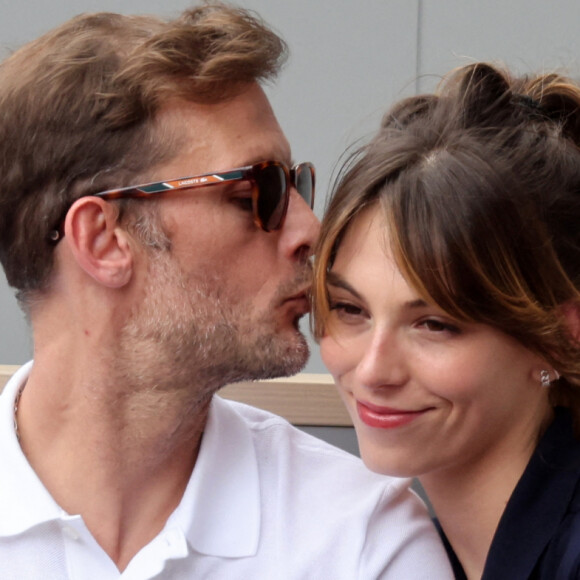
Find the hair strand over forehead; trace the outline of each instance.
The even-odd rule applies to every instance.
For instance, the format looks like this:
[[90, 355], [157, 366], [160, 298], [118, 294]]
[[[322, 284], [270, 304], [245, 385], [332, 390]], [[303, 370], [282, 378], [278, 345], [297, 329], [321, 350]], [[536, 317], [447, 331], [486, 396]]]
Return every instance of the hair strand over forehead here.
[[563, 377], [553, 395], [562, 400], [579, 399], [574, 405], [580, 412], [580, 343], [572, 337], [562, 313], [563, 304], [573, 304], [580, 310], [580, 88], [569, 79], [557, 74], [515, 77], [496, 66], [481, 63], [460, 68], [444, 79], [437, 93], [408, 98], [395, 104], [384, 117], [380, 130], [370, 142], [357, 150], [341, 175], [326, 212], [315, 260], [314, 333], [319, 338], [332, 329], [325, 329], [329, 312], [325, 278], [347, 229], [363, 208], [375, 203], [384, 218], [392, 250], [403, 276], [425, 298], [458, 319], [492, 325], [510, 335], [547, 360]]

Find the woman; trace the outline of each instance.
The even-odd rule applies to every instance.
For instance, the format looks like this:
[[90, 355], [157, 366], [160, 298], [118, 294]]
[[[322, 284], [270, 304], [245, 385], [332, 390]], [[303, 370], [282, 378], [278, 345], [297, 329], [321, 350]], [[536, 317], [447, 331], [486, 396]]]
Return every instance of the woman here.
[[355, 155], [342, 174], [325, 216], [315, 264], [314, 327], [324, 359], [352, 416], [364, 461], [373, 470], [392, 475], [418, 477], [430, 498], [458, 578], [510, 579], [533, 578], [580, 578], [580, 444], [574, 435], [580, 424], [580, 88], [556, 74], [520, 79], [489, 65], [476, 64], [460, 69], [444, 81], [438, 94], [410, 98], [395, 105], [387, 114], [376, 137]]

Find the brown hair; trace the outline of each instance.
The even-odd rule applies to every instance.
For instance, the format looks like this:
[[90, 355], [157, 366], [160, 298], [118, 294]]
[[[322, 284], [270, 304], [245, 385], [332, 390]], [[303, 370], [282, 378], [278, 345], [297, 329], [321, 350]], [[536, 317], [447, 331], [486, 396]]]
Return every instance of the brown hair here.
[[175, 20], [165, 21], [152, 16], [129, 16], [107, 13], [80, 15], [15, 52], [0, 65], [0, 224], [0, 256], [9, 284], [18, 289], [22, 301], [30, 292], [45, 289], [52, 268], [53, 248], [47, 241], [50, 230], [55, 227], [73, 201], [82, 195], [130, 184], [148, 169], [172, 156], [176, 148], [175, 137], [161, 137], [154, 123], [156, 113], [168, 99], [179, 98], [202, 103], [219, 103], [237, 95], [248, 82], [269, 80], [276, 75], [287, 54], [286, 45], [255, 14], [219, 3], [208, 3], [187, 11]]
[[497, 327], [546, 359], [564, 377], [553, 391], [554, 401], [574, 406], [580, 419], [580, 343], [572, 336], [562, 313], [562, 305], [571, 304], [580, 311], [580, 89], [571, 80], [555, 74], [514, 78], [504, 70], [482, 63], [460, 68], [443, 81], [437, 94], [417, 96], [399, 102], [386, 114], [377, 136], [355, 153], [344, 168], [325, 215], [315, 260], [314, 329], [317, 339], [332, 328], [325, 328], [329, 309], [325, 280], [344, 234], [363, 209], [374, 204], [380, 206], [389, 234], [389, 242], [402, 273], [421, 295], [460, 320], [484, 323]]

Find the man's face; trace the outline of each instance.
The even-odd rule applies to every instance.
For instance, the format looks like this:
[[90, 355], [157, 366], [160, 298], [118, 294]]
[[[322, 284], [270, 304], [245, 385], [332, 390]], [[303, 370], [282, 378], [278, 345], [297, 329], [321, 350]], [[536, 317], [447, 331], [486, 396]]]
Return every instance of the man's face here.
[[[308, 356], [308, 347], [298, 328], [298, 320], [308, 311], [309, 253], [318, 231], [318, 221], [302, 198], [293, 189], [285, 223], [281, 231], [266, 233], [255, 226], [248, 198], [248, 183], [236, 182], [230, 185], [220, 185], [166, 194], [158, 203], [160, 220], [171, 242], [171, 250], [146, 252], [146, 266], [136, 283], [143, 286], [142, 298], [132, 313], [123, 331], [126, 354], [135, 360], [165, 361], [174, 380], [200, 378], [216, 387], [234, 381], [267, 378], [297, 373], [304, 365]], [[149, 177], [153, 180], [166, 180], [209, 172], [219, 172], [265, 160], [276, 160], [291, 164], [290, 148], [260, 87], [253, 85], [238, 97], [223, 104], [209, 106], [175, 101], [161, 113], [159, 124], [163, 131], [184, 135], [182, 148], [172, 161], [154, 169]]]

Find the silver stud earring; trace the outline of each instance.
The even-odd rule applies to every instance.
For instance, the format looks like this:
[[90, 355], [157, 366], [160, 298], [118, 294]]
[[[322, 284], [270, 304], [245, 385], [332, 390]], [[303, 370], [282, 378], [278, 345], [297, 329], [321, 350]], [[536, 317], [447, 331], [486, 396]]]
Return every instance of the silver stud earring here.
[[547, 370], [541, 370], [540, 375], [540, 380], [542, 387], [546, 388], [550, 388], [551, 384], [550, 377], [550, 372]]
[[[546, 388], [550, 388], [552, 386], [552, 382], [550, 376], [550, 371], [548, 370], [541, 370], [540, 375], [540, 380], [542, 387]], [[554, 376], [554, 382], [558, 380], [560, 377], [559, 373], [555, 370], [553, 370]]]

